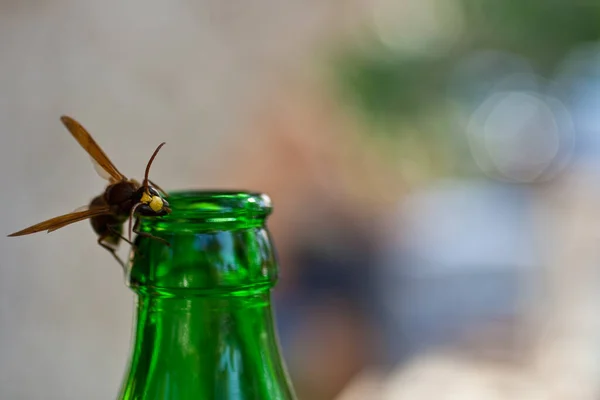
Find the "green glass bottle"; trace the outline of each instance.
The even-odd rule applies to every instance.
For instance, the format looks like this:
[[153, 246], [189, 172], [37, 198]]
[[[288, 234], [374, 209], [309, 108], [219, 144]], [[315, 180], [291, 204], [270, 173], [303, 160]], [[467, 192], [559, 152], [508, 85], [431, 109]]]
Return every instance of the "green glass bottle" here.
[[170, 247], [158, 240], [139, 235], [127, 280], [128, 285], [137, 295], [137, 311], [131, 357], [119, 398], [123, 400], [176, 400], [227, 399], [262, 400], [296, 399], [281, 356], [273, 319], [270, 294], [278, 278], [278, 267], [265, 222], [272, 209], [270, 200], [266, 195], [235, 192], [200, 192], [171, 193], [169, 197], [172, 213], [166, 217], [141, 219], [141, 231], [164, 239]]

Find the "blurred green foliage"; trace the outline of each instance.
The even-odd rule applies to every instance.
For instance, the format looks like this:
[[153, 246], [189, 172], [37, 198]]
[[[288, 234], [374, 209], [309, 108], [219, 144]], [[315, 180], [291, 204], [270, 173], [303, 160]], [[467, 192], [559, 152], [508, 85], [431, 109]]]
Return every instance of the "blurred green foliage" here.
[[[518, 0], [438, 0], [454, 2], [461, 17], [461, 32], [451, 46], [442, 52], [407, 52], [383, 42], [370, 32], [366, 33], [367, 45], [362, 41], [349, 43], [335, 54], [333, 64], [335, 90], [344, 103], [351, 106], [354, 113], [363, 119], [368, 135], [395, 140], [390, 145], [401, 147], [403, 136], [409, 135], [415, 138], [415, 129], [405, 129], [407, 125], [417, 129], [416, 139], [438, 156], [443, 153], [446, 164], [438, 166], [438, 170], [451, 169], [458, 165], [459, 173], [472, 173], [475, 169], [464, 156], [468, 148], [463, 134], [452, 134], [458, 127], [451, 121], [457, 108], [466, 100], [463, 95], [470, 92], [467, 87], [449, 91], [456, 64], [470, 55], [489, 50], [508, 53], [524, 58], [537, 74], [550, 80], [562, 59], [578, 45], [600, 39], [600, 1]], [[488, 82], [480, 77], [478, 91]]]
[[337, 83], [343, 98], [353, 101], [375, 120], [382, 118], [415, 115], [438, 97], [446, 94], [449, 73], [457, 62], [470, 53], [490, 49], [508, 52], [527, 58], [541, 76], [550, 77], [558, 64], [569, 51], [579, 44], [596, 41], [600, 38], [600, 2], [589, 2], [541, 0], [457, 0], [457, 5], [462, 11], [464, 22], [463, 33], [452, 49], [438, 56], [417, 56], [392, 49], [373, 39], [368, 51], [364, 46], [349, 46], [337, 53], [334, 62]]

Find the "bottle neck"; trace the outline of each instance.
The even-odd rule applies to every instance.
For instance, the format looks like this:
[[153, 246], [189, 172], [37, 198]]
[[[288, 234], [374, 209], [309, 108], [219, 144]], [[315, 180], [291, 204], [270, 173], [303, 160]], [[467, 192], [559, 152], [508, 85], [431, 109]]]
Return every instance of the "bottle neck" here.
[[265, 290], [261, 293], [233, 296], [213, 296], [184, 298], [143, 295], [138, 296], [134, 347], [127, 379], [122, 387], [121, 399], [163, 399], [167, 398], [194, 399], [293, 399], [285, 369], [281, 360], [272, 315], [269, 291]]
[[137, 308], [132, 355], [120, 399], [280, 399], [293, 399], [294, 395], [281, 357], [271, 308], [270, 293], [277, 280], [278, 269], [273, 249], [264, 221], [271, 208], [263, 195], [196, 193], [171, 194], [169, 201], [173, 210], [172, 215], [160, 220], [142, 220], [141, 232], [160, 238], [169, 244], [141, 235], [137, 237], [133, 261], [127, 277], [128, 286], [137, 294]]

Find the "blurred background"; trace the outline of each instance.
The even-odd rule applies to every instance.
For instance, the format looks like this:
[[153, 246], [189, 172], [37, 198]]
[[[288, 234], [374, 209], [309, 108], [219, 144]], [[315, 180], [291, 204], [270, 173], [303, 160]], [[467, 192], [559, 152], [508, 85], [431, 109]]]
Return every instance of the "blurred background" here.
[[[451, 0], [241, 1], [195, 0], [151, 1], [0, 0], [0, 161], [2, 182], [0, 224], [5, 234], [84, 205], [104, 187], [85, 155], [59, 122], [59, 115], [69, 114], [83, 123], [125, 174], [140, 177], [149, 155], [160, 141], [168, 141], [153, 166], [152, 179], [168, 189], [203, 188], [241, 188], [269, 193], [276, 208], [269, 222], [280, 256], [282, 277], [275, 294], [279, 333], [292, 378], [301, 400], [397, 399], [422, 400], [468, 399], [583, 400], [600, 398], [600, 6], [592, 1]], [[81, 223], [48, 235], [0, 239], [0, 399], [108, 399], [117, 393], [129, 352], [134, 300], [112, 258], [98, 246], [88, 223]]]

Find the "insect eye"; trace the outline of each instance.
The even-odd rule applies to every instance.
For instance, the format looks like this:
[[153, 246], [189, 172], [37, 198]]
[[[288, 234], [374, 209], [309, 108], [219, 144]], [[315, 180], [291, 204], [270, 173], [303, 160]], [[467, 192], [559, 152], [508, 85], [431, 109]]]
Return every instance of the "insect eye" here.
[[155, 212], [158, 212], [162, 210], [163, 206], [163, 201], [160, 196], [153, 196], [152, 199], [149, 204], [150, 208]]

